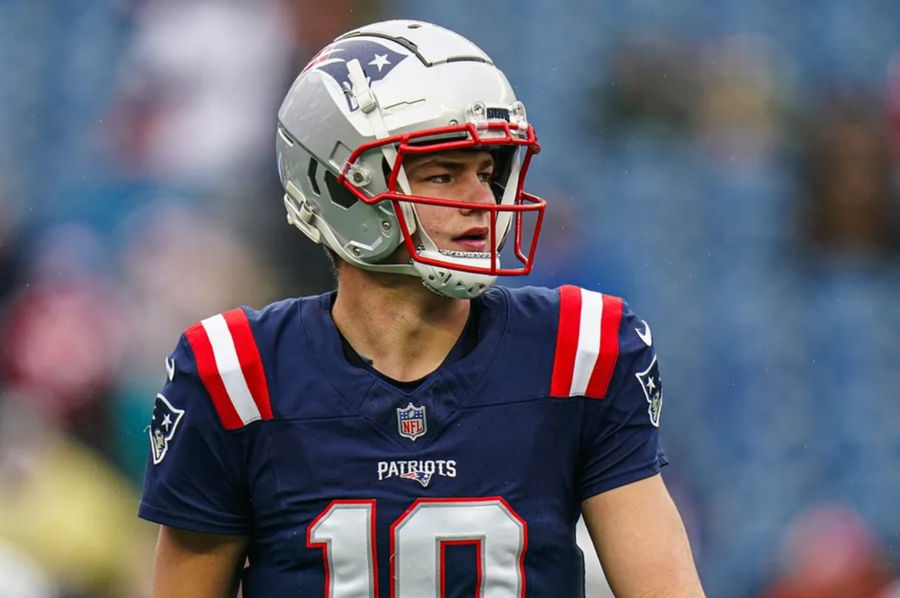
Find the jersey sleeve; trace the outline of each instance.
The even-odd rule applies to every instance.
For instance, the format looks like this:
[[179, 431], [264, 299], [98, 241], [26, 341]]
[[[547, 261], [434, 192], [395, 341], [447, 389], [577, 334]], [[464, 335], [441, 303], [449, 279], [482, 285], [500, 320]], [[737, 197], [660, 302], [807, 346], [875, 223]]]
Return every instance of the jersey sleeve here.
[[662, 448], [659, 428], [663, 394], [658, 362], [649, 324], [637, 317], [621, 299], [604, 296], [604, 310], [617, 312], [609, 330], [604, 326], [604, 333], [615, 340], [607, 351], [601, 351], [597, 361], [597, 368], [606, 373], [602, 377], [609, 382], [601, 395], [585, 392], [581, 469], [579, 473], [579, 493], [582, 500], [602, 492], [657, 474], [668, 462]]
[[150, 438], [150, 450], [145, 473], [139, 517], [165, 525], [209, 533], [240, 534], [249, 532], [250, 513], [242, 447], [241, 431], [227, 430], [208, 389], [201, 378], [194, 353], [186, 335], [182, 335], [176, 349], [166, 360], [167, 382], [156, 397], [148, 431]]

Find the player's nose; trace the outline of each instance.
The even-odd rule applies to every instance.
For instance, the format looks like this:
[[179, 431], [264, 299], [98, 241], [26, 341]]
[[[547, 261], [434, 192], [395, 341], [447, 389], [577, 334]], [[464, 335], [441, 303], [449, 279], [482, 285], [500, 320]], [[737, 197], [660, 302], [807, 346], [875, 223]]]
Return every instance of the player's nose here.
[[[466, 175], [464, 182], [464, 196], [463, 200], [469, 203], [477, 205], [490, 205], [495, 203], [494, 195], [489, 186], [476, 171]], [[461, 210], [465, 213], [475, 211], [481, 211], [474, 207], [470, 208], [464, 208]]]

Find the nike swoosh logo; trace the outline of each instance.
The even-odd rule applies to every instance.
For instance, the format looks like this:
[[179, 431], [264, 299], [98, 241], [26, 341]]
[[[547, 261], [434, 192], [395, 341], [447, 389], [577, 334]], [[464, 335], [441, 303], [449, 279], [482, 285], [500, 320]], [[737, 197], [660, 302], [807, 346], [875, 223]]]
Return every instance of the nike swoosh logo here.
[[644, 327], [644, 332], [636, 328], [635, 331], [639, 337], [648, 347], [652, 346], [652, 333], [650, 328], [646, 321], [643, 321]]
[[169, 381], [173, 381], [175, 372], [175, 363], [174, 358], [168, 358], [168, 356], [165, 360], [165, 365], [167, 376]]

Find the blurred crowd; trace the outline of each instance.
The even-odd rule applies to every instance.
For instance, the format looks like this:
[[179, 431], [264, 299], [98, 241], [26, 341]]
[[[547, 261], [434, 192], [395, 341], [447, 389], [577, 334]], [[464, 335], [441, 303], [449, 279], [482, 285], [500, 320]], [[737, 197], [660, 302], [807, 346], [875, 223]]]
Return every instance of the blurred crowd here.
[[186, 326], [214, 312], [327, 289], [333, 281], [321, 252], [285, 223], [274, 162], [274, 114], [289, 82], [313, 53], [338, 33], [371, 20], [394, 17], [424, 18], [455, 29], [482, 45], [514, 83], [545, 148], [529, 172], [531, 187], [550, 201], [534, 275], [513, 284], [573, 284], [621, 295], [654, 327], [665, 381], [664, 440], [672, 464], [664, 473], [682, 510], [708, 595], [741, 598], [896, 598], [900, 565], [900, 409], [894, 398], [900, 385], [900, 214], [900, 4], [886, 0], [635, 1], [497, 2], [477, 4], [342, 0], [33, 0], [0, 2], [0, 239], [0, 598], [139, 598], [147, 595], [155, 529], [135, 517], [148, 440], [145, 427], [164, 373], [163, 361]]

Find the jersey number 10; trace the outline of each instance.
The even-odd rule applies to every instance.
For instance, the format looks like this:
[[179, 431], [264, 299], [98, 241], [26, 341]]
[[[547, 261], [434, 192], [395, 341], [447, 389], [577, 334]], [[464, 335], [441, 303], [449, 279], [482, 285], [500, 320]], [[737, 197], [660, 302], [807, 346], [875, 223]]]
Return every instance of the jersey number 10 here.
[[[524, 556], [527, 545], [527, 524], [501, 497], [472, 498], [418, 499], [390, 527], [390, 551], [392, 564], [390, 598], [413, 598], [444, 595], [444, 549], [446, 545], [468, 544], [476, 546], [477, 595], [486, 598], [522, 598], [525, 594]], [[375, 520], [376, 500], [335, 500], [307, 528], [307, 546], [322, 548], [325, 565], [325, 598], [378, 598], [377, 556], [375, 546]]]

